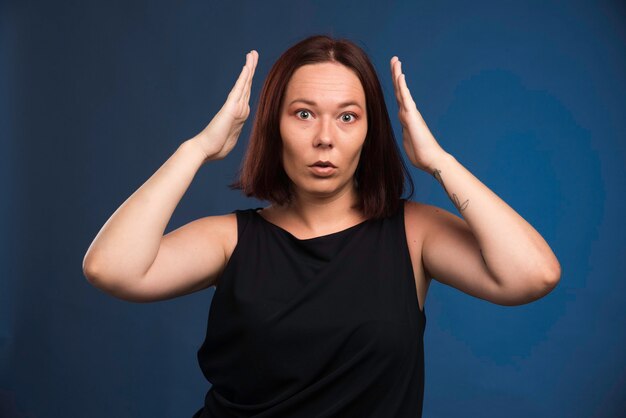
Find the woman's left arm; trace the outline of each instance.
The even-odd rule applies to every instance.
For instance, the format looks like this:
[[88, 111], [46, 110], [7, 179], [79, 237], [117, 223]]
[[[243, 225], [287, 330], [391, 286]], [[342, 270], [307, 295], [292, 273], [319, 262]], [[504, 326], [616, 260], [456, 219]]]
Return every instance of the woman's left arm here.
[[561, 273], [560, 264], [549, 246], [540, 234], [521, 216], [463, 166], [452, 155], [445, 153], [438, 159], [434, 160], [429, 168], [430, 172], [443, 187], [445, 191], [463, 217], [476, 238], [484, 262], [502, 287], [514, 289], [516, 284], [526, 282], [530, 287], [544, 286], [548, 289], [554, 287], [560, 278]]
[[[412, 164], [432, 175], [442, 186], [466, 222], [442, 209], [427, 205], [432, 215], [429, 219], [431, 234], [427, 234], [423, 247], [424, 264], [434, 276], [459, 288], [471, 290], [467, 292], [496, 302], [509, 304], [524, 303], [546, 294], [558, 283], [561, 273], [561, 267], [556, 257], [544, 239], [527, 221], [480, 181], [451, 155], [441, 148], [431, 133], [417, 109], [408, 88], [397, 57], [391, 59], [391, 69], [403, 132], [403, 145]], [[453, 265], [455, 261], [466, 261], [473, 273], [462, 271], [460, 267]], [[477, 283], [477, 276], [492, 283]], [[479, 259], [484, 268], [480, 270]]]

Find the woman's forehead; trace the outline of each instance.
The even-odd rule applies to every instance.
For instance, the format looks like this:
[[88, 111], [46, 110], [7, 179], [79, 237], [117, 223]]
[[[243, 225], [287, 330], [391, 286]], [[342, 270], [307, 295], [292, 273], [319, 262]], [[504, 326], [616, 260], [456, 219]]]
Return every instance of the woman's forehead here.
[[294, 73], [288, 83], [286, 93], [286, 97], [289, 103], [297, 99], [302, 99], [310, 101], [326, 100], [343, 102], [352, 101], [364, 103], [365, 97], [365, 93], [362, 85], [357, 75], [350, 69], [341, 64], [333, 63], [321, 63], [317, 64], [309, 64], [299, 67]]

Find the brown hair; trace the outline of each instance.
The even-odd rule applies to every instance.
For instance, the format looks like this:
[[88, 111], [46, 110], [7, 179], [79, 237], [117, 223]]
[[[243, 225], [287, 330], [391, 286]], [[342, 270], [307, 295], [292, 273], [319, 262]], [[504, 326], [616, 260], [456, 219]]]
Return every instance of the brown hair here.
[[354, 176], [359, 198], [356, 206], [366, 218], [381, 218], [389, 216], [397, 210], [405, 187], [405, 175], [408, 180], [411, 190], [408, 199], [414, 194], [414, 185], [397, 145], [378, 76], [366, 53], [349, 39], [334, 39], [326, 35], [314, 35], [301, 40], [283, 53], [272, 67], [262, 88], [249, 142], [239, 173], [239, 178], [228, 187], [241, 190], [246, 196], [268, 201], [279, 206], [290, 203], [293, 197], [293, 186], [282, 165], [282, 141], [279, 128], [282, 103], [288, 83], [296, 69], [303, 65], [327, 62], [337, 62], [353, 70], [360, 79], [365, 93], [368, 130]]

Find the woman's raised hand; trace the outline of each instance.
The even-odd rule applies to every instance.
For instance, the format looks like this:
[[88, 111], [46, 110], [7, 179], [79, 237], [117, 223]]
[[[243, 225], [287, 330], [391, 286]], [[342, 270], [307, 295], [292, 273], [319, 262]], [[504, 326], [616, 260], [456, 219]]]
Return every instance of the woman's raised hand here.
[[235, 146], [244, 124], [250, 113], [249, 99], [252, 81], [258, 59], [258, 52], [253, 50], [246, 55], [246, 62], [234, 86], [230, 92], [225, 103], [204, 130], [190, 140], [198, 144], [203, 151], [206, 157], [203, 162], [223, 159]]
[[392, 79], [396, 98], [398, 106], [398, 116], [402, 126], [403, 140], [403, 145], [411, 163], [416, 167], [429, 172], [432, 170], [436, 160], [446, 153], [438, 143], [430, 131], [417, 108], [406, 83], [405, 76], [402, 72], [401, 63], [396, 55], [390, 61]]

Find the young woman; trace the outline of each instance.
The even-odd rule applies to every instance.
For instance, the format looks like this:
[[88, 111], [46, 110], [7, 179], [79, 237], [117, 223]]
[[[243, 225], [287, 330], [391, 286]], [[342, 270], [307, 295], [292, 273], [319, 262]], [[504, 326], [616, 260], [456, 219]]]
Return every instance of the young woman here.
[[146, 302], [168, 299], [216, 286], [210, 309], [206, 338], [197, 355], [202, 370], [212, 385], [201, 408], [193, 417], [261, 416], [274, 417], [419, 417], [422, 412], [424, 382], [423, 336], [426, 322], [424, 307], [429, 283], [433, 278], [473, 296], [502, 305], [526, 304], [548, 294], [560, 280], [560, 264], [541, 234], [441, 147], [425, 124], [411, 96], [398, 57], [392, 57], [390, 67], [406, 153], [412, 165], [435, 176], [463, 218], [438, 207], [401, 198], [407, 178], [413, 194], [413, 184], [396, 143], [378, 77], [366, 53], [349, 40], [318, 35], [307, 38], [288, 49], [273, 66], [263, 86], [251, 136], [238, 181], [230, 187], [240, 189], [248, 196], [271, 202], [269, 207], [236, 210], [229, 214], [201, 218], [162, 236], [171, 216], [201, 165], [225, 158], [234, 147], [250, 112], [249, 95], [259, 54], [254, 50], [247, 54], [246, 63], [222, 108], [203, 131], [185, 142], [106, 222], [85, 255], [83, 270], [93, 286], [124, 300]]

